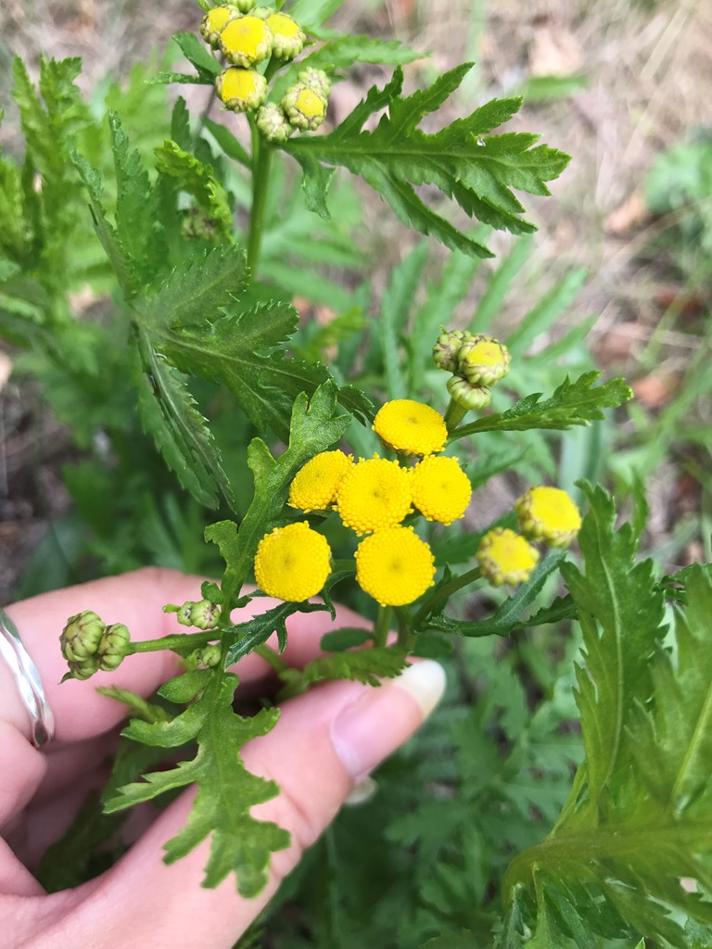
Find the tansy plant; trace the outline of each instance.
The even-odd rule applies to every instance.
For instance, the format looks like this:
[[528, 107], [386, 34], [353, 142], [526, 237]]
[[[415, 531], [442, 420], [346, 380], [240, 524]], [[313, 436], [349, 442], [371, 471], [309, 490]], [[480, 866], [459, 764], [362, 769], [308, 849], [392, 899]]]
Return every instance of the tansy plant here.
[[[495, 131], [519, 110], [518, 98], [493, 99], [433, 131], [439, 111], [457, 92], [472, 64], [455, 67], [422, 88], [415, 69], [405, 93], [403, 68], [423, 55], [396, 42], [336, 32], [322, 22], [340, 3], [303, 0], [273, 8], [247, 0], [217, 5], [204, 0], [192, 31], [174, 36], [191, 71], [163, 73], [113, 98], [106, 131], [73, 85], [79, 62], [42, 60], [38, 93], [22, 63], [15, 62], [15, 94], [27, 145], [22, 166], [3, 156], [0, 175], [0, 326], [38, 376], [81, 447], [108, 442], [112, 453], [102, 469], [69, 469], [66, 481], [97, 530], [93, 551], [112, 569], [122, 520], [99, 523], [115, 483], [163, 488], [155, 448], [175, 475], [168, 531], [152, 503], [130, 511], [129, 532], [192, 550], [205, 511], [219, 512], [191, 566], [202, 570], [212, 548], [225, 562], [221, 578], [204, 582], [199, 600], [167, 605], [185, 632], [136, 642], [119, 617], [84, 611], [69, 618], [60, 638], [70, 677], [87, 678], [141, 651], [172, 650], [186, 666], [150, 703], [119, 689], [105, 690], [133, 711], [100, 812], [88, 808], [46, 860], [41, 875], [49, 887], [66, 883], [68, 846], [73, 874], [92, 874], [91, 846], [77, 862], [75, 841], [110, 839], [124, 810], [189, 784], [198, 786], [188, 828], [166, 843], [166, 861], [178, 860], [206, 838], [213, 840], [204, 883], [213, 887], [232, 874], [246, 896], [260, 892], [272, 853], [288, 843], [283, 829], [252, 817], [251, 808], [280, 790], [245, 770], [239, 753], [247, 741], [274, 728], [280, 708], [269, 701], [252, 717], [235, 712], [235, 662], [255, 651], [275, 668], [282, 700], [331, 678], [353, 678], [374, 686], [400, 673], [413, 656], [461, 654], [506, 636], [557, 709], [524, 725], [527, 697], [512, 700], [499, 721], [496, 704], [478, 705], [470, 683], [462, 683], [466, 720], [449, 721], [420, 772], [411, 761], [410, 788], [380, 798], [393, 851], [383, 846], [377, 825], [355, 835], [369, 845], [362, 859], [394, 860], [398, 899], [373, 898], [359, 923], [375, 946], [601, 946], [645, 936], [662, 946], [709, 946], [710, 804], [705, 782], [710, 716], [709, 668], [709, 575], [701, 568], [663, 579], [634, 558], [645, 515], [639, 503], [632, 524], [615, 531], [613, 499], [585, 483], [575, 498], [556, 484], [548, 440], [520, 479], [519, 499], [492, 519], [472, 490], [521, 460], [519, 433], [558, 432], [596, 422], [631, 396], [623, 380], [602, 381], [593, 369], [552, 381], [550, 394], [523, 394], [520, 371], [541, 320], [581, 282], [574, 273], [503, 342], [491, 334], [493, 292], [480, 301], [468, 328], [457, 328], [451, 311], [467, 290], [491, 228], [523, 236], [535, 231], [516, 192], [544, 195], [569, 158], [525, 131]], [[427, 246], [419, 244], [394, 271], [379, 318], [359, 337], [363, 309], [323, 269], [354, 261], [352, 241], [341, 227], [356, 203], [338, 169], [365, 181], [406, 225], [447, 248], [445, 275], [408, 322]], [[533, 659], [523, 633], [576, 620], [585, 644], [575, 671], [584, 752], [555, 752], [576, 713], [561, 697], [573, 667], [570, 648], [556, 682], [545, 658]], [[332, 611], [337, 595], [371, 618], [371, 629], [335, 629], [323, 637], [323, 655], [297, 671], [282, 659], [293, 612]], [[131, 102], [148, 111], [157, 84], [197, 84], [217, 99], [223, 121], [192, 121], [182, 97], [174, 104], [169, 137], [151, 150], [137, 131]], [[337, 126], [331, 116], [331, 89], [359, 62], [394, 68]], [[343, 308], [332, 326], [309, 334], [290, 301], [317, 260], [308, 290]], [[329, 837], [329, 881], [304, 893], [330, 893], [329, 912], [348, 914], [358, 886], [343, 880]], [[77, 321], [71, 300], [87, 281], [112, 314], [103, 322]], [[477, 668], [506, 704], [510, 660], [491, 649]], [[313, 937], [321, 945], [351, 945], [333, 924]], [[522, 237], [507, 260], [509, 273], [528, 246]], [[666, 598], [675, 631], [674, 650], [663, 623]], [[556, 774], [556, 794], [536, 796]], [[293, 171], [301, 175], [301, 193], [290, 188]]]

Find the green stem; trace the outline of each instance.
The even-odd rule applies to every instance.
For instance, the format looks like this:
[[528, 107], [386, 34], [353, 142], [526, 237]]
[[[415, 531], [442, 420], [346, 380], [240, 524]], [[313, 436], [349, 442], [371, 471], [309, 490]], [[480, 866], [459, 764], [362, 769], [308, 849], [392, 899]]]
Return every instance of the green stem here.
[[435, 590], [424, 602], [413, 619], [413, 628], [417, 630], [440, 604], [446, 603], [453, 594], [480, 578], [481, 574], [479, 566], [452, 579]]
[[267, 204], [268, 187], [272, 154], [272, 147], [262, 136], [253, 117], [249, 116], [250, 125], [252, 134], [252, 201], [247, 253], [247, 263], [254, 280], [258, 268], [263, 234], [265, 213]]
[[468, 409], [451, 399], [445, 414], [445, 421], [448, 433], [451, 433], [460, 423], [468, 412]]
[[390, 630], [391, 611], [391, 607], [385, 606], [380, 606], [378, 612], [376, 621], [374, 625], [374, 645], [378, 647], [386, 646], [388, 634]]
[[268, 646], [263, 644], [255, 647], [253, 652], [258, 655], [269, 664], [278, 675], [279, 675], [289, 668], [288, 664], [272, 649]]
[[174, 634], [150, 640], [130, 642], [127, 655], [145, 652], [150, 652], [166, 650], [171, 650], [183, 654], [220, 638], [220, 632], [217, 628], [205, 632], [194, 634]]

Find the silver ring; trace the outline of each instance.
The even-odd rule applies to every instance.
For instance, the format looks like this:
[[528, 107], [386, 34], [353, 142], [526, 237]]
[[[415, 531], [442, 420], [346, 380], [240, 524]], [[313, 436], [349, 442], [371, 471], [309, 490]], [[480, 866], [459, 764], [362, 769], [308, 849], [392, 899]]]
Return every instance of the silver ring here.
[[4, 658], [15, 678], [19, 694], [29, 714], [31, 723], [31, 740], [35, 747], [39, 748], [53, 739], [55, 730], [54, 716], [48, 703], [39, 671], [23, 644], [16, 626], [8, 615], [0, 608], [0, 654]]

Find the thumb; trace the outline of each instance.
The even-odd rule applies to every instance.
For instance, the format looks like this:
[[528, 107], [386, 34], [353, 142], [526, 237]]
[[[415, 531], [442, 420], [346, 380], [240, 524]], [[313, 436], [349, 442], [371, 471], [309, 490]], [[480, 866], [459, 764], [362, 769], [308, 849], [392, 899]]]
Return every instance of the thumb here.
[[[445, 688], [445, 673], [438, 663], [425, 659], [410, 666], [397, 678], [374, 688], [351, 682], [330, 683], [284, 704], [279, 722], [271, 733], [248, 744], [243, 755], [247, 769], [277, 783], [281, 793], [273, 800], [252, 809], [255, 818], [273, 821], [290, 832], [291, 846], [272, 855], [268, 885], [256, 899], [246, 900], [237, 895], [233, 877], [211, 891], [200, 886], [209, 846], [207, 842], [170, 867], [162, 863], [162, 846], [184, 826], [194, 796], [188, 791], [168, 808], [119, 864], [103, 876], [83, 905], [75, 910], [76, 940], [65, 944], [82, 944], [80, 934], [91, 931], [95, 948], [119, 945], [126, 926], [125, 907], [131, 906], [132, 941], [160, 949], [178, 944], [194, 949], [228, 949], [256, 917], [282, 881], [331, 822], [357, 782], [408, 739], [437, 704]], [[103, 933], [97, 944], [96, 933]]]

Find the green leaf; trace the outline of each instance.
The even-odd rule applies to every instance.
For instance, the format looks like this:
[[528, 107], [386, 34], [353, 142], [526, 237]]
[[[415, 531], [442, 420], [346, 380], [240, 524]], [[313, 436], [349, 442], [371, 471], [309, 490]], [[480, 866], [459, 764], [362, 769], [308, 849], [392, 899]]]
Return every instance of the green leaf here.
[[248, 276], [244, 251], [236, 246], [224, 245], [204, 251], [196, 251], [187, 263], [171, 272], [155, 294], [145, 297], [137, 306], [139, 319], [149, 333], [159, 333], [169, 327], [175, 331], [193, 324], [212, 324], [219, 318], [221, 309], [232, 303], [244, 289]]
[[650, 662], [664, 635], [662, 591], [649, 592], [655, 587], [652, 560], [635, 563], [637, 540], [630, 523], [615, 531], [615, 508], [612, 498], [602, 489], [583, 485], [590, 507], [579, 534], [579, 541], [585, 560], [585, 574], [570, 562], [561, 569], [579, 615], [585, 650], [585, 666], [579, 667], [577, 677], [581, 725], [587, 754], [590, 797], [596, 802], [614, 773], [628, 715], [636, 702], [645, 701], [650, 692]]
[[212, 81], [221, 71], [221, 66], [217, 59], [212, 56], [194, 33], [186, 32], [178, 32], [172, 35], [173, 41], [177, 44], [184, 56], [195, 68], [201, 81]]
[[547, 579], [553, 572], [562, 567], [562, 563], [566, 555], [563, 551], [554, 551], [540, 562], [529, 581], [519, 586], [514, 594], [503, 601], [487, 619], [476, 621], [459, 621], [443, 615], [430, 617], [426, 626], [448, 633], [454, 633], [470, 637], [478, 637], [492, 635], [507, 636], [527, 628], [557, 622], [576, 617], [576, 610], [571, 598], [561, 599], [550, 606], [528, 613], [537, 599]]
[[210, 508], [218, 508], [221, 493], [234, 510], [235, 502], [229, 480], [223, 468], [221, 456], [206, 420], [199, 411], [185, 378], [154, 350], [146, 336], [141, 334], [139, 346], [141, 363], [136, 374], [138, 404], [144, 431], [153, 437], [167, 464], [176, 474], [181, 484], [200, 503]]
[[[172, 747], [167, 742], [197, 740], [198, 750], [193, 759], [180, 761], [175, 768], [146, 774], [142, 781], [123, 786], [106, 804], [106, 813], [112, 813], [152, 799], [165, 792], [196, 783], [197, 793], [186, 827], [166, 843], [164, 860], [169, 864], [186, 855], [205, 839], [211, 836], [211, 851], [205, 870], [204, 886], [215, 887], [233, 871], [236, 875], [240, 893], [246, 897], [254, 897], [265, 885], [271, 852], [288, 847], [289, 835], [273, 823], [255, 820], [250, 814], [251, 808], [276, 796], [279, 792], [276, 785], [248, 772], [242, 763], [240, 751], [247, 742], [268, 733], [275, 725], [279, 714], [277, 709], [264, 709], [250, 719], [234, 714], [232, 703], [237, 680], [233, 675], [213, 672], [202, 695], [172, 723], [130, 723], [123, 733], [151, 746]], [[180, 718], [183, 722], [178, 732], [167, 733]]]
[[707, 569], [698, 566], [686, 574], [684, 602], [674, 607], [674, 649], [666, 649], [662, 590], [649, 561], [636, 562], [637, 530], [630, 524], [616, 527], [614, 503], [604, 490], [583, 485], [590, 504], [579, 536], [585, 564], [580, 570], [569, 563], [563, 569], [583, 630], [584, 664], [577, 671], [579, 705], [586, 757], [577, 774], [568, 800], [549, 837], [514, 859], [504, 880], [505, 895], [519, 919], [505, 927], [513, 936], [496, 944], [508, 949], [526, 932], [546, 933], [543, 945], [598, 945], [602, 938], [632, 940], [647, 937], [657, 944], [687, 949], [693, 941], [705, 946], [712, 937], [712, 910], [706, 896], [712, 882], [709, 869], [712, 856], [712, 791], [709, 784], [710, 728], [712, 721], [712, 579]]
[[[415, 188], [430, 184], [458, 203], [468, 217], [477, 217], [484, 223], [518, 233], [534, 230], [521, 216], [524, 210], [511, 189], [518, 189], [541, 195], [549, 193], [545, 182], [561, 174], [569, 157], [544, 145], [534, 146], [536, 136], [517, 132], [492, 137], [485, 134], [496, 120], [512, 114], [515, 104], [490, 104], [432, 134], [421, 131], [418, 125], [426, 115], [437, 110], [459, 86], [472, 64], [465, 64], [439, 76], [430, 87], [405, 97], [401, 95], [403, 77], [399, 66], [384, 89], [374, 88], [331, 135], [295, 138], [281, 146], [301, 163], [305, 176], [315, 178], [315, 163], [332, 167], [341, 166], [362, 177], [389, 204], [401, 220], [425, 234], [432, 234], [449, 247], [474, 256], [492, 256], [486, 247], [461, 232], [422, 200]], [[389, 109], [372, 132], [362, 128], [367, 118], [385, 106]]]
[[231, 132], [222, 124], [218, 123], [206, 116], [204, 123], [205, 126], [215, 139], [222, 150], [228, 157], [238, 162], [248, 169], [251, 168], [251, 159], [248, 152]]
[[215, 227], [217, 234], [230, 242], [233, 238], [233, 217], [225, 187], [216, 178], [212, 168], [178, 145], [175, 141], [166, 140], [155, 152], [157, 170], [162, 174], [174, 179], [178, 187], [194, 197], [199, 207], [203, 209], [208, 216], [210, 225]]
[[317, 388], [310, 400], [306, 393], [300, 393], [294, 401], [292, 412], [288, 447], [271, 465], [266, 458], [264, 442], [253, 441], [248, 452], [248, 463], [254, 475], [254, 494], [249, 508], [237, 532], [231, 522], [222, 522], [206, 529], [206, 539], [217, 543], [226, 562], [226, 574], [223, 582], [226, 604], [230, 605], [249, 575], [259, 541], [279, 517], [287, 498], [290, 483], [297, 471], [314, 455], [331, 447], [344, 435], [351, 422], [351, 415], [338, 413], [335, 385], [326, 383]]
[[429, 940], [421, 946], [421, 949], [478, 949], [479, 944], [473, 933], [468, 930], [462, 930], [448, 932]]
[[322, 636], [320, 644], [321, 649], [327, 652], [341, 652], [353, 648], [361, 646], [373, 639], [372, 634], [369, 630], [361, 628], [342, 628], [325, 634]]
[[380, 317], [376, 325], [376, 331], [382, 355], [388, 396], [392, 399], [404, 398], [407, 394], [407, 385], [401, 359], [399, 334], [405, 325], [422, 275], [422, 270], [427, 253], [427, 244], [424, 242], [417, 245], [393, 270], [388, 284], [383, 294]]
[[250, 652], [258, 645], [265, 643], [273, 633], [277, 632], [281, 651], [285, 649], [287, 638], [286, 619], [297, 612], [305, 612], [328, 611], [328, 607], [324, 604], [304, 602], [285, 602], [241, 624], [227, 627], [223, 631], [223, 639], [231, 642], [226, 652], [225, 665], [231, 665]]
[[632, 397], [632, 391], [622, 378], [617, 378], [595, 386], [602, 373], [593, 370], [584, 373], [572, 382], [567, 377], [548, 400], [541, 401], [542, 393], [536, 393], [522, 399], [504, 412], [483, 417], [472, 423], [460, 427], [452, 433], [451, 440], [487, 431], [523, 431], [531, 429], [565, 430], [573, 426], [584, 425], [591, 421], [603, 418], [603, 409], [619, 407]]
[[502, 307], [505, 298], [521, 269], [525, 266], [531, 255], [533, 244], [531, 237], [521, 237], [513, 243], [511, 250], [491, 275], [473, 316], [469, 324], [469, 329], [476, 332], [486, 332]]
[[318, 682], [332, 680], [352, 680], [375, 687], [381, 684], [379, 680], [383, 678], [395, 678], [406, 668], [406, 654], [402, 649], [395, 647], [375, 647], [352, 651], [342, 651], [319, 657], [306, 665], [303, 670], [291, 669], [283, 671], [280, 675], [290, 695], [304, 692], [310, 687]]
[[306, 30], [319, 26], [332, 16], [341, 6], [345, 0], [296, 0], [291, 6], [289, 12]]

